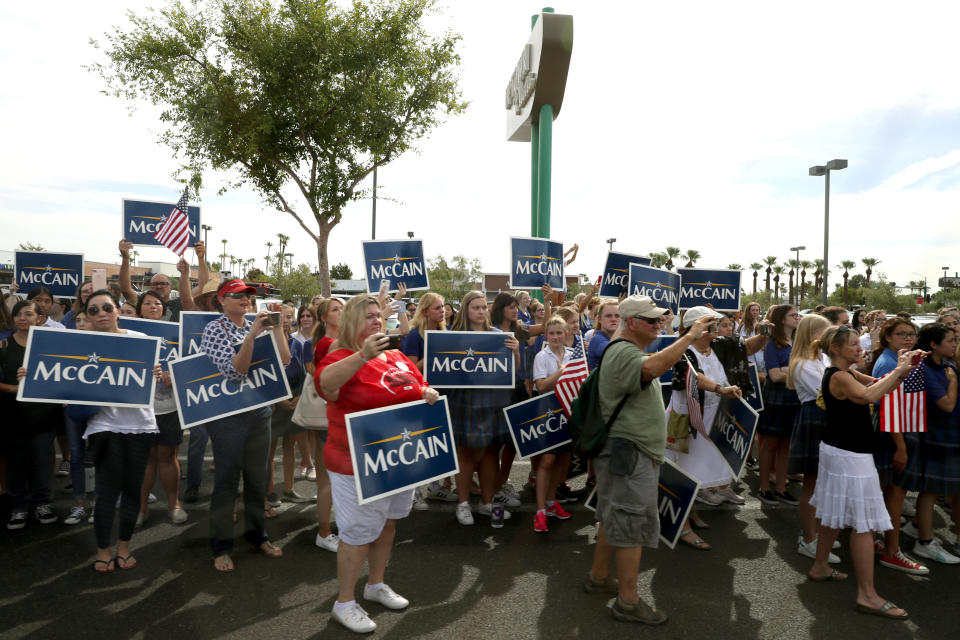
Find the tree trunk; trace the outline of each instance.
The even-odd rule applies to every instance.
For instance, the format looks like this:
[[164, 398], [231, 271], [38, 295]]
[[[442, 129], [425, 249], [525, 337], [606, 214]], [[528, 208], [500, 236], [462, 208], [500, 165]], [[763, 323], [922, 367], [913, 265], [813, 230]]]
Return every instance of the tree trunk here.
[[848, 307], [849, 306], [848, 299], [847, 289], [848, 277], [848, 272], [845, 271], [843, 275], [844, 282], [843, 287], [844, 291], [843, 295], [844, 299], [844, 305]]
[[317, 238], [318, 260], [322, 293], [323, 297], [331, 297], [331, 290], [328, 245], [329, 234], [335, 224], [328, 222], [324, 219], [318, 219], [319, 232]]
[[758, 274], [755, 270], [753, 273], [753, 295], [756, 296], [757, 294], [757, 282]]

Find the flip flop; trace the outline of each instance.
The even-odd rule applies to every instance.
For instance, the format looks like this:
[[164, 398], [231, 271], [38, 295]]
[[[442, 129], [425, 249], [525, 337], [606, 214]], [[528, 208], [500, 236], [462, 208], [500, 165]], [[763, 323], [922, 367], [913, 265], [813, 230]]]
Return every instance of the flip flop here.
[[895, 615], [890, 613], [890, 610], [901, 608], [890, 601], [886, 601], [880, 608], [874, 608], [857, 603], [856, 610], [861, 613], [883, 617], [891, 619], [906, 620], [910, 616], [905, 610], [904, 615]]
[[268, 541], [256, 546], [251, 545], [251, 550], [264, 556], [270, 558], [278, 558], [283, 555], [282, 550]]
[[[115, 569], [115, 563], [114, 559], [111, 559], [107, 561], [101, 560], [95, 560], [92, 566], [94, 570], [98, 573], [112, 573]], [[101, 564], [107, 567], [103, 570], [97, 568]]]
[[692, 514], [689, 519], [691, 524], [694, 529], [709, 529], [710, 525], [697, 516]]
[[819, 583], [823, 582], [838, 581], [846, 580], [849, 576], [848, 574], [844, 574], [835, 568], [830, 574], [823, 576], [815, 576], [808, 574], [808, 580]]
[[688, 529], [681, 532], [680, 541], [693, 548], [699, 550], [708, 550], [713, 549], [711, 545], [703, 540], [697, 535], [694, 540], [687, 540], [683, 537], [694, 533], [693, 529]]
[[[272, 507], [267, 507], [265, 510], [265, 518], [270, 519], [275, 518], [279, 516], [279, 512]], [[236, 520], [236, 513], [235, 515], [235, 522]]]
[[215, 557], [214, 564], [214, 568], [219, 572], [232, 572], [234, 569], [233, 561], [229, 554], [222, 554]]
[[[121, 569], [131, 569], [137, 566], [136, 560], [131, 553], [130, 555], [124, 556], [117, 555], [115, 559], [117, 566]], [[128, 564], [131, 562], [132, 560], [132, 564]]]

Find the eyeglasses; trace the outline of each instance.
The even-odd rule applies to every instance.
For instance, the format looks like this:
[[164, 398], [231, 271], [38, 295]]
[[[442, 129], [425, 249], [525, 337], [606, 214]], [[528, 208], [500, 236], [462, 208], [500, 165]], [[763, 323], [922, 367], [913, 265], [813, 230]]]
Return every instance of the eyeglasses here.
[[642, 320], [651, 325], [659, 324], [665, 322], [665, 320], [663, 317], [651, 318], [637, 315], [632, 317], [635, 319]]
[[249, 297], [248, 293], [244, 291], [238, 292], [232, 292], [228, 293], [223, 297], [233, 299], [245, 299]]
[[171, 282], [157, 282], [155, 283], [151, 283], [151, 286], [156, 287], [167, 287], [171, 286]]
[[914, 332], [894, 332], [893, 335], [902, 338], [916, 338], [917, 334]]
[[88, 316], [93, 316], [98, 315], [101, 310], [109, 314], [113, 312], [116, 308], [114, 305], [108, 302], [103, 304], [102, 306], [92, 305], [87, 307], [86, 314]]

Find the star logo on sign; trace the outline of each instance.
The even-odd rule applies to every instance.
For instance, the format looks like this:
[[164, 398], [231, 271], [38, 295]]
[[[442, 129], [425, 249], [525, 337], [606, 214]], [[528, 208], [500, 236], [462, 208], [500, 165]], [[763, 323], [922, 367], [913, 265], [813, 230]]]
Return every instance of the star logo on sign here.
[[543, 255], [542, 253], [540, 257], [541, 261], [546, 261], [547, 259], [547, 257], [545, 253]]
[[162, 227], [164, 224], [166, 220], [167, 215], [165, 215], [160, 218], [159, 225]]
[[473, 357], [475, 352], [472, 348], [473, 347], [468, 347], [466, 351], [465, 357]]
[[399, 255], [400, 254], [396, 254], [394, 258], [395, 263], [396, 262], [400, 262], [401, 258]]
[[402, 440], [407, 441], [405, 440], [410, 440], [411, 436], [411, 432], [406, 428], [403, 428], [405, 429], [401, 432]]
[[712, 283], [708, 280], [706, 283], [706, 287], [711, 287], [712, 285]]
[[48, 263], [45, 268], [45, 272], [52, 272], [52, 268]]
[[662, 286], [660, 282], [659, 281], [655, 283], [655, 287], [658, 288], [660, 288]]
[[90, 363], [99, 364], [99, 360], [100, 356], [98, 355], [95, 352], [88, 356], [88, 362]]

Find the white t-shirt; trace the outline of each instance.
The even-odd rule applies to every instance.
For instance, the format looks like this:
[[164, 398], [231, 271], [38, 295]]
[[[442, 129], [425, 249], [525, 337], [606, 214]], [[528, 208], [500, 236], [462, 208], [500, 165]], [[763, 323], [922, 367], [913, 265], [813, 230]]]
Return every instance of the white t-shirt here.
[[815, 401], [822, 384], [823, 375], [828, 365], [822, 358], [815, 360], [801, 360], [798, 364], [793, 377], [793, 382], [801, 403]]
[[[533, 365], [533, 374], [532, 379], [535, 381], [541, 379], [547, 378], [554, 374], [560, 367], [557, 357], [549, 347], [536, 354]], [[565, 347], [562, 363], [565, 364], [569, 362], [573, 353], [573, 349]]]
[[50, 327], [59, 329], [63, 329], [66, 327], [62, 323], [51, 319], [48, 317], [45, 322], [43, 326], [46, 327]]
[[[83, 435], [84, 440], [94, 433], [109, 432], [131, 434], [140, 434], [159, 433], [156, 423], [154, 408], [152, 406], [145, 408], [121, 407], [104, 407], [87, 422], [87, 427]], [[127, 335], [146, 337], [146, 334], [131, 330], [125, 330]], [[157, 382], [157, 386], [163, 383]]]

